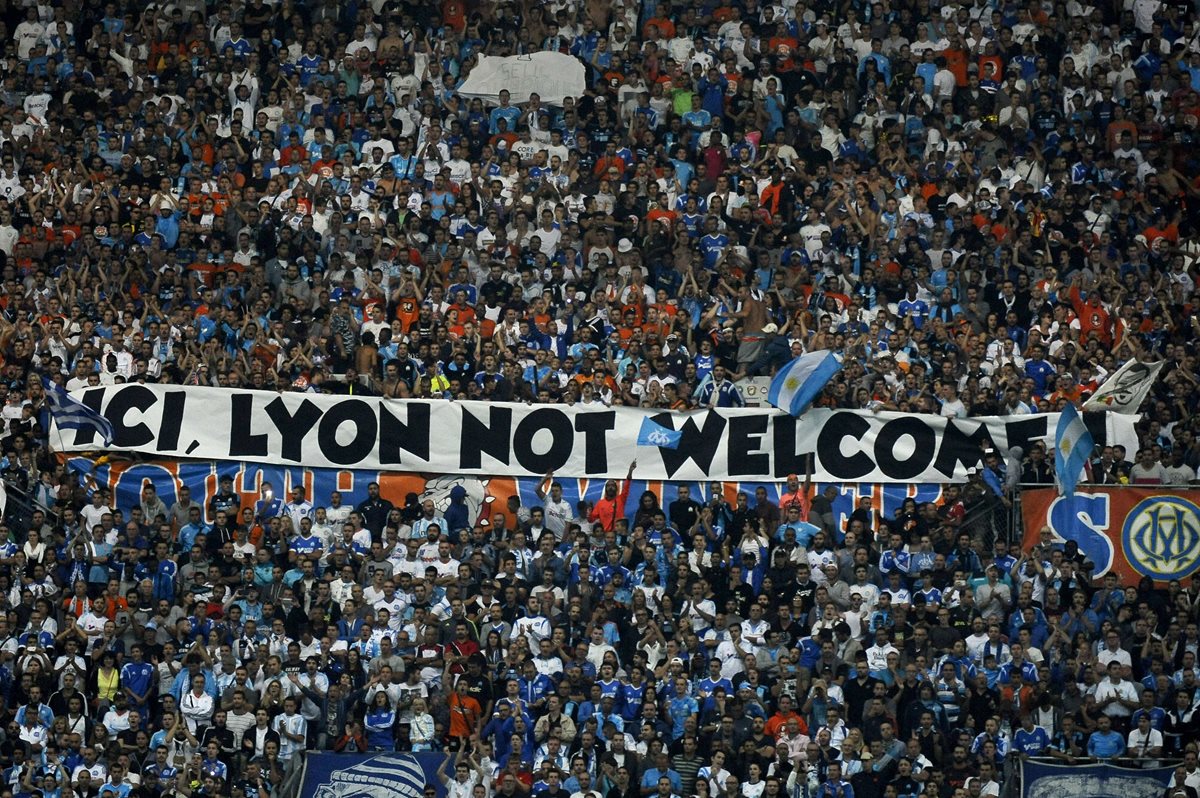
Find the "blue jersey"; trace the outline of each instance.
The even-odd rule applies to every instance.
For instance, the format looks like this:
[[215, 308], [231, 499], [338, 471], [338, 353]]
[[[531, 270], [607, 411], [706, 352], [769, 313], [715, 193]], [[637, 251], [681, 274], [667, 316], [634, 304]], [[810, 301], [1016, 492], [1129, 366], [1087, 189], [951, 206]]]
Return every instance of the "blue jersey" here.
[[123, 665], [120, 672], [120, 680], [122, 687], [127, 688], [135, 694], [148, 696], [151, 686], [157, 678], [153, 666], [145, 662], [134, 662], [130, 661]]
[[1015, 752], [1031, 755], [1039, 755], [1049, 747], [1050, 743], [1049, 737], [1043, 728], [1035, 725], [1031, 731], [1020, 727], [1013, 735], [1013, 742], [1012, 747]]
[[297, 66], [300, 71], [300, 77], [301, 85], [307, 85], [313, 76], [317, 75], [319, 67], [324, 59], [319, 55], [314, 55], [302, 54], [297, 61]]
[[622, 684], [621, 689], [621, 697], [622, 715], [627, 720], [633, 720], [641, 715], [642, 709], [642, 702], [647, 689], [645, 685]]
[[717, 687], [722, 687], [725, 691], [726, 697], [733, 694], [733, 686], [728, 678], [720, 677], [714, 680], [710, 678], [706, 678], [699, 681], [696, 686], [698, 693], [702, 696], [711, 696]]
[[1044, 393], [1048, 386], [1050, 379], [1054, 377], [1056, 373], [1056, 369], [1049, 362], [1042, 360], [1032, 360], [1026, 362], [1025, 367], [1026, 376], [1033, 380], [1036, 393]]
[[705, 267], [710, 269], [714, 268], [721, 255], [729, 244], [729, 238], [725, 235], [721, 233], [708, 234], [700, 238], [699, 247]]

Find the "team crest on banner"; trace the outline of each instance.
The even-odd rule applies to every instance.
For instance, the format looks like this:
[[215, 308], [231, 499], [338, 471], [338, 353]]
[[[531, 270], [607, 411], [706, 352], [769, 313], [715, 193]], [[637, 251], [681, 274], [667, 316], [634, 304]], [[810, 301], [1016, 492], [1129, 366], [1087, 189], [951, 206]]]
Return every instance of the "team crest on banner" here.
[[444, 791], [436, 774], [445, 754], [384, 753], [372, 755], [341, 754], [310, 752], [307, 757], [299, 798], [420, 798], [427, 784], [436, 786], [440, 796]]
[[1200, 570], [1200, 490], [1160, 490], [1147, 487], [1119, 487], [1097, 486], [1080, 490], [1070, 497], [1060, 495], [1053, 488], [1022, 491], [1021, 502], [1025, 533], [1025, 549], [1029, 550], [1038, 543], [1040, 530], [1047, 526], [1058, 541], [1076, 541], [1081, 552], [1095, 564], [1094, 576], [1099, 576], [1111, 571], [1117, 573], [1126, 584], [1133, 584], [1145, 576], [1159, 582], [1185, 579]]
[[1144, 499], [1134, 506], [1127, 515], [1122, 529], [1122, 541], [1131, 566], [1140, 573], [1160, 581], [1179, 579], [1195, 571], [1200, 554], [1200, 510], [1194, 502], [1179, 496], [1165, 495]]

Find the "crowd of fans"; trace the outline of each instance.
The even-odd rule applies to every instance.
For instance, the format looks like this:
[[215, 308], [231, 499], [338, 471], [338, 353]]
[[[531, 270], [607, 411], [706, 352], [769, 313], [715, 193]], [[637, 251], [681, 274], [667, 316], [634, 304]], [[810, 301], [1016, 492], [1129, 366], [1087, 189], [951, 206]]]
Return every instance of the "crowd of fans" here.
[[[847, 362], [819, 405], [961, 415], [1042, 413], [1082, 399], [1128, 358], [1167, 362], [1140, 424], [1141, 451], [1097, 450], [1091, 478], [1105, 483], [1184, 484], [1197, 479], [1196, 300], [1200, 52], [1194, 7], [1161, 0], [1119, 2], [636, 0], [484, 2], [165, 2], [27, 0], [0, 8], [5, 55], [0, 71], [0, 351], [5, 388], [0, 470], [11, 491], [44, 506], [0, 534], [0, 625], [0, 797], [294, 796], [304, 749], [445, 751], [442, 789], [452, 798], [978, 797], [1012, 789], [1020, 757], [1182, 759], [1170, 795], [1197, 795], [1199, 581], [1162, 590], [1095, 576], [1072, 544], [1009, 553], [1003, 537], [964, 524], [964, 499], [1009, 503], [1002, 457], [943, 499], [880, 519], [866, 505], [836, 529], [825, 497], [793, 478], [781, 497], [628, 496], [629, 481], [613, 483], [595, 506], [571, 507], [548, 476], [541, 507], [512, 507], [503, 524], [480, 527], [460, 509], [392, 505], [375, 491], [358, 507], [300, 493], [243, 507], [225, 483], [214, 498], [144, 494], [134, 507], [77, 484], [48, 452], [43, 376], [72, 388], [132, 380], [296, 391], [683, 408], [741, 405], [738, 379], [765, 376], [804, 351], [837, 349]], [[479, 57], [548, 51], [573, 54], [587, 65], [587, 91], [556, 106], [503, 93], [493, 105], [455, 93]], [[1048, 453], [1036, 447], [1021, 466], [1025, 482], [1052, 481]]]

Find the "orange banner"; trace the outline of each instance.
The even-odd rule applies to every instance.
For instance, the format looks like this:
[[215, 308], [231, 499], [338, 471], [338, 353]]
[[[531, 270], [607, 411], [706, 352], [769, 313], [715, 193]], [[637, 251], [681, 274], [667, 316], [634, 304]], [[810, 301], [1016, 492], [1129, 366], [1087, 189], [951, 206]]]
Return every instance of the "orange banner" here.
[[1030, 551], [1039, 543], [1042, 530], [1048, 528], [1057, 543], [1074, 540], [1083, 554], [1095, 564], [1094, 576], [1099, 576], [1111, 571], [1119, 575], [1123, 585], [1134, 585], [1145, 576], [1161, 583], [1185, 579], [1200, 570], [1200, 490], [1164, 490], [1147, 487], [1098, 487], [1083, 488], [1070, 498], [1062, 496], [1054, 488], [1025, 490], [1021, 495], [1022, 518], [1024, 523], [1023, 550]]

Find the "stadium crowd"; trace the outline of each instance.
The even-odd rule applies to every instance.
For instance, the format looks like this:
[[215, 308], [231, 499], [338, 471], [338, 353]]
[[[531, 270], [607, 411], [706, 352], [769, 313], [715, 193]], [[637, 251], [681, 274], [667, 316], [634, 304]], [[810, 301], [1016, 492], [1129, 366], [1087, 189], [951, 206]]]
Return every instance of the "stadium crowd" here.
[[[393, 505], [374, 490], [360, 506], [300, 492], [243, 506], [225, 481], [216, 495], [115, 506], [106, 491], [80, 484], [48, 450], [44, 376], [70, 389], [132, 380], [293, 391], [685, 408], [742, 404], [736, 384], [820, 348], [844, 352], [847, 364], [818, 404], [959, 416], [1039, 413], [1078, 403], [1129, 357], [1168, 363], [1143, 413], [1140, 451], [1097, 450], [1091, 478], [1108, 483], [1183, 484], [1197, 480], [1197, 257], [1200, 37], [1193, 5], [1158, 0], [1112, 2], [647, 0], [434, 2], [27, 0], [0, 8], [5, 53], [0, 72], [0, 351], [5, 388], [0, 473], [11, 492], [43, 507], [1, 531], [0, 798], [294, 797], [304, 750], [445, 752], [443, 791], [452, 798], [903, 798], [1011, 795], [1019, 758], [1181, 760], [1169, 795], [1196, 798], [1200, 580], [1162, 590], [1093, 573], [1073, 545], [1010, 552], [1001, 529], [967, 523], [967, 506], [1011, 504], [1002, 457], [940, 501], [881, 519], [866, 505], [835, 529], [826, 496], [794, 477], [777, 503], [767, 496], [628, 495], [629, 480], [613, 483], [595, 506], [571, 507], [548, 474], [539, 507], [514, 506], [487, 528], [452, 506]], [[492, 105], [456, 94], [478, 57], [552, 50], [587, 64], [587, 92], [558, 106], [501, 93]], [[1021, 466], [1023, 482], [1052, 482], [1051, 456], [1036, 447]]]

